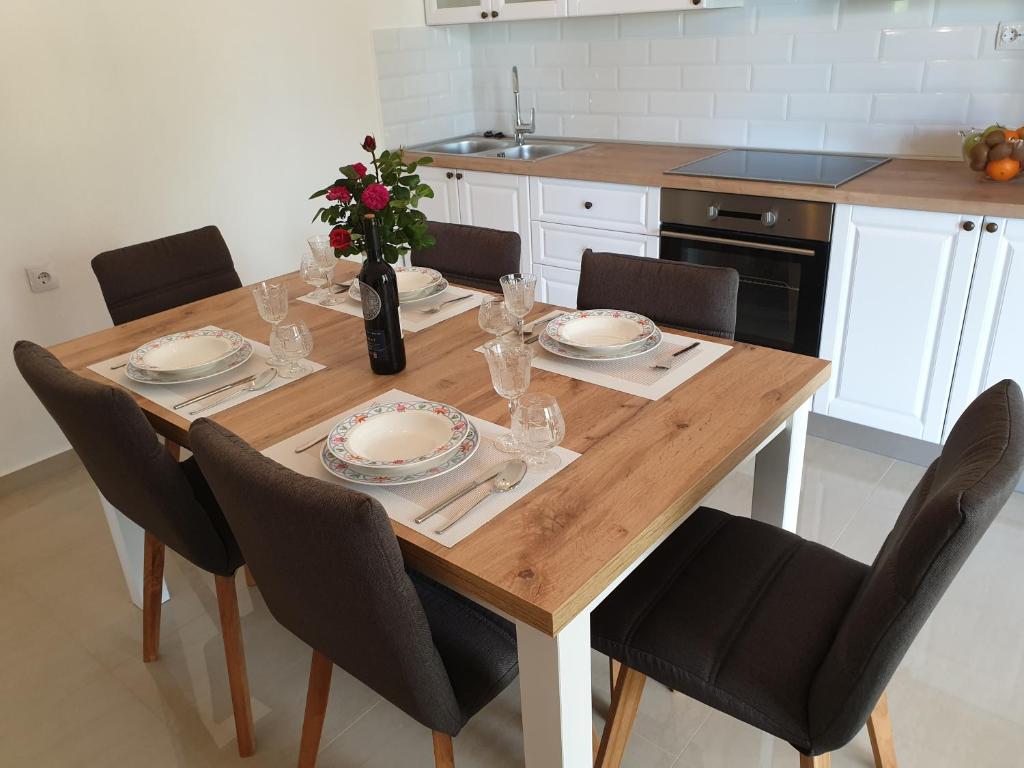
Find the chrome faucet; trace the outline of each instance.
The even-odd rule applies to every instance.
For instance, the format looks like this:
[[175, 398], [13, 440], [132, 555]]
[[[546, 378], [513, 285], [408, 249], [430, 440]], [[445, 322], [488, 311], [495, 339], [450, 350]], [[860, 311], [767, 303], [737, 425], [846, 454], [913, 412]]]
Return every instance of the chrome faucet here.
[[525, 140], [525, 135], [535, 133], [536, 129], [536, 108], [531, 108], [531, 118], [529, 123], [524, 123], [521, 116], [519, 75], [517, 66], [513, 66], [512, 72], [513, 90], [515, 106], [515, 122], [514, 133], [516, 144], [522, 146]]

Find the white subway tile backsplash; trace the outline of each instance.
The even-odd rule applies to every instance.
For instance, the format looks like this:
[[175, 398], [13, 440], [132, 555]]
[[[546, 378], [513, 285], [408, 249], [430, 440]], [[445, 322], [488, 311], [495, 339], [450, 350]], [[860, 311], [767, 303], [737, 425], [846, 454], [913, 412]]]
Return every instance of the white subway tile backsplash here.
[[959, 157], [956, 129], [968, 123], [980, 127], [996, 122], [1024, 124], [1024, 51], [995, 51], [996, 22], [1024, 19], [1024, 0], [747, 0], [744, 8], [479, 24], [374, 32], [384, 140], [390, 145], [415, 143], [480, 130], [512, 130], [511, 66], [519, 65], [524, 109], [536, 105], [539, 135], [801, 149]]

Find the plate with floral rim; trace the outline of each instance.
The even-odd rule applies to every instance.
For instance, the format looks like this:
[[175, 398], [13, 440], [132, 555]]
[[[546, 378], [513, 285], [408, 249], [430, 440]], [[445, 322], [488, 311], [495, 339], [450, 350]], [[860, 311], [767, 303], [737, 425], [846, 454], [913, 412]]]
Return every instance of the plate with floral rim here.
[[190, 376], [178, 376], [161, 372], [151, 371], [136, 368], [130, 362], [126, 368], [126, 376], [132, 381], [137, 383], [161, 385], [170, 385], [191, 383], [210, 379], [232, 371], [248, 362], [253, 354], [253, 347], [249, 342], [244, 340], [243, 346], [233, 355], [217, 364], [213, 370], [204, 370], [201, 374]]
[[561, 344], [549, 336], [545, 330], [540, 334], [539, 343], [543, 349], [553, 354], [564, 358], [581, 361], [596, 362], [611, 362], [633, 358], [643, 355], [659, 347], [663, 338], [661, 331], [655, 327], [655, 332], [645, 340], [640, 346], [605, 354], [588, 353], [587, 351]]
[[175, 333], [150, 341], [132, 352], [128, 362], [136, 369], [177, 375], [196, 374], [236, 354], [243, 346], [245, 339], [238, 333], [217, 328], [209, 328]]

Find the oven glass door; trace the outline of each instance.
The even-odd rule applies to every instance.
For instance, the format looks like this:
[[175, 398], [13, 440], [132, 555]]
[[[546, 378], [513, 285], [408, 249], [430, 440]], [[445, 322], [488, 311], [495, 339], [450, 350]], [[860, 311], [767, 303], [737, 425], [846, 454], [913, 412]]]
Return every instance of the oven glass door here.
[[689, 227], [666, 227], [662, 229], [661, 258], [701, 265], [734, 268], [740, 275], [736, 339], [749, 343], [816, 356], [819, 352], [829, 245], [825, 243], [764, 237], [753, 239], [743, 235]]

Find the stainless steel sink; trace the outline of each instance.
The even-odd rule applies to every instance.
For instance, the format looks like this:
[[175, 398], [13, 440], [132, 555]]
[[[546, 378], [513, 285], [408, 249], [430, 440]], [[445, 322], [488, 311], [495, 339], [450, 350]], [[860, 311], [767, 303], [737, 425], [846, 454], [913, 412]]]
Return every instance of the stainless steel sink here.
[[476, 137], [464, 137], [410, 147], [413, 151], [427, 153], [532, 161], [536, 161], [569, 153], [591, 146], [590, 144], [545, 142], [536, 141], [517, 146], [514, 141]]
[[530, 143], [519, 146], [514, 146], [488, 153], [488, 155], [499, 158], [532, 161], [548, 158], [573, 152], [583, 148], [588, 145], [576, 144], [551, 144]]
[[462, 155], [476, 155], [515, 146], [516, 142], [484, 138], [466, 138], [445, 141], [413, 147], [415, 151], [430, 153]]

